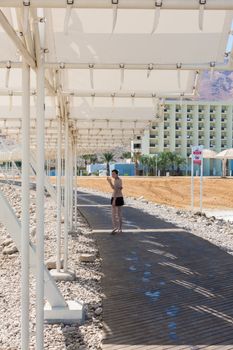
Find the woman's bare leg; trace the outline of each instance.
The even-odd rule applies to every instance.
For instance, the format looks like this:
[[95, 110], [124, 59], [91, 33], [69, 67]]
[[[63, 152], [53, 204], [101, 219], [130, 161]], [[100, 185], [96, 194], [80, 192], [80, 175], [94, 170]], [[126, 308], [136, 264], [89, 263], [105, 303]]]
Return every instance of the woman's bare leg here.
[[117, 208], [117, 212], [118, 226], [118, 230], [121, 231], [122, 231], [122, 208], [121, 206], [117, 206], [119, 207], [115, 207]]
[[112, 205], [112, 224], [113, 230], [117, 229], [117, 207]]

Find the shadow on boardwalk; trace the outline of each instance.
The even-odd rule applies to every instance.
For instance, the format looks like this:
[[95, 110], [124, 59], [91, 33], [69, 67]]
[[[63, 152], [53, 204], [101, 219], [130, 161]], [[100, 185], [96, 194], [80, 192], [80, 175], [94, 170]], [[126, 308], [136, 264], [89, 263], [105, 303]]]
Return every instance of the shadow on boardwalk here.
[[[176, 227], [170, 224], [132, 208], [125, 208], [125, 217], [137, 228], [141, 227], [141, 232], [129, 232], [112, 236], [105, 231], [110, 225], [109, 211], [104, 207], [95, 208], [95, 214], [99, 216], [94, 226], [92, 219], [92, 209], [83, 206], [81, 209], [94, 228], [101, 230], [95, 234], [103, 262], [103, 291], [105, 295], [104, 304], [104, 324], [106, 333], [103, 350], [144, 349], [215, 349], [224, 350], [233, 349], [233, 257], [210, 243], [185, 231], [178, 231]], [[101, 199], [92, 198], [100, 204]]]

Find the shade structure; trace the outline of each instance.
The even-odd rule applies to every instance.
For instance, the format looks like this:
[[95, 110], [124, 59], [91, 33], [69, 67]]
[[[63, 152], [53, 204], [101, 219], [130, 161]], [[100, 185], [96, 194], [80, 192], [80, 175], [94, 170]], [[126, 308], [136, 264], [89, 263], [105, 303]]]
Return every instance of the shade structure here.
[[219, 159], [233, 159], [233, 148], [229, 149], [227, 149], [222, 151], [216, 155], [216, 158]]
[[[78, 154], [103, 151], [119, 146], [127, 148], [132, 140], [141, 135], [158, 114], [161, 122], [165, 99], [173, 99], [194, 98], [197, 94], [200, 72], [204, 69], [232, 69], [231, 61], [225, 62], [225, 52], [232, 22], [232, 1], [220, 0], [195, 1], [191, 0], [121, 0], [117, 1], [101, 0], [37, 0], [25, 1], [9, 0], [1, 1], [0, 22], [0, 135], [25, 146], [23, 186], [28, 190], [23, 196], [24, 208], [24, 226], [29, 234], [28, 200], [29, 190], [29, 142], [32, 150], [36, 152], [36, 188], [37, 236], [38, 240], [36, 249], [37, 285], [37, 350], [43, 350], [43, 306], [44, 278], [42, 264], [43, 260], [44, 210], [44, 161], [46, 152], [57, 156], [61, 176], [61, 152], [65, 163], [64, 264], [67, 268], [68, 242], [68, 225], [72, 220], [71, 202], [68, 195], [74, 192], [72, 186], [73, 159]], [[58, 210], [57, 221], [59, 229], [61, 222], [61, 210]], [[27, 242], [22, 240], [22, 244], [27, 251], [28, 246]], [[30, 328], [24, 321], [24, 330], [28, 332]], [[59, 190], [57, 202], [61, 209]], [[28, 80], [29, 65], [31, 73], [30, 83]], [[28, 273], [28, 262], [23, 271]], [[65, 305], [63, 299], [58, 306]], [[22, 66], [24, 75], [21, 80]], [[26, 138], [22, 137], [22, 128]], [[30, 119], [30, 136], [28, 128]]]
[[[131, 140], [143, 133], [161, 110], [166, 98], [193, 98], [197, 92], [200, 71], [205, 68], [214, 70], [218, 65], [222, 69], [230, 69], [230, 64], [225, 63], [225, 52], [232, 21], [232, 12], [227, 3], [210, 2], [203, 8], [195, 3], [182, 1], [164, 2], [159, 10], [152, 1], [120, 1], [117, 6], [108, 1], [74, 1], [71, 6], [65, 1], [34, 1], [30, 1], [28, 14], [31, 23], [41, 22], [45, 23], [45, 64], [46, 86], [45, 115], [45, 137], [46, 145], [50, 150], [57, 145], [57, 117], [68, 119], [70, 136], [76, 139], [76, 144], [80, 150], [99, 149], [129, 144]], [[31, 35], [33, 28], [30, 24], [25, 28], [25, 16], [26, 10], [20, 1], [2, 2], [3, 15], [0, 16], [0, 34], [4, 49], [0, 53], [0, 97], [0, 125], [1, 133], [22, 143], [20, 113], [22, 89], [21, 72], [23, 56], [34, 70], [37, 62], [33, 50], [35, 34]], [[35, 139], [36, 122], [35, 104], [37, 99], [36, 74], [32, 70], [31, 79], [31, 137], [32, 147], [36, 148]]]
[[[203, 158], [206, 159], [215, 159], [217, 154], [216, 152], [210, 149], [204, 149], [202, 150], [203, 154]], [[189, 158], [192, 158], [192, 155], [190, 155]]]
[[208, 149], [203, 149], [203, 158], [206, 159], [215, 159], [217, 154], [215, 151]]

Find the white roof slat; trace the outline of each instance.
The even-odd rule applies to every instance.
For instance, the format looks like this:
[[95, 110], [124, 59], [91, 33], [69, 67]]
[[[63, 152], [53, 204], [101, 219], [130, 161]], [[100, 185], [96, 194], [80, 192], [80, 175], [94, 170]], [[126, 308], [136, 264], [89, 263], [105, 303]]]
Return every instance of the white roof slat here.
[[154, 35], [150, 35], [153, 16], [153, 11], [147, 10], [119, 10], [116, 29], [113, 35], [111, 35], [112, 18], [112, 10], [104, 10], [86, 9], [88, 10], [73, 9], [70, 21], [68, 35], [63, 32], [64, 27], [65, 9], [52, 9], [53, 17], [57, 58], [60, 62], [88, 62], [93, 63], [97, 62], [116, 63], [148, 63], [152, 62], [159, 63], [195, 63], [215, 61], [223, 61], [229, 31], [232, 19], [232, 15], [231, 11], [205, 11], [204, 26], [202, 33], [199, 29], [198, 24], [198, 11], [176, 11], [172, 10], [162, 11], [160, 18], [158, 29]]

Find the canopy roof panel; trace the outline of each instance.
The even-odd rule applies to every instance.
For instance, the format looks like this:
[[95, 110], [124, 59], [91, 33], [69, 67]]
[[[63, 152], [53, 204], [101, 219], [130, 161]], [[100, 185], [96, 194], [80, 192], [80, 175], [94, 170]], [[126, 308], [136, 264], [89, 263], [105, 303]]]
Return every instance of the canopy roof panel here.
[[[3, 48], [0, 52], [0, 124], [1, 132], [22, 143], [21, 126], [22, 82], [21, 73], [23, 56], [35, 71], [38, 64], [35, 56], [45, 52], [46, 94], [50, 96], [45, 98], [45, 135], [46, 147], [55, 148], [58, 135], [58, 117], [69, 121], [70, 137], [77, 137], [79, 149], [101, 149], [126, 144], [136, 136], [141, 135], [158, 113], [162, 116], [164, 102], [163, 98], [174, 98], [193, 97], [197, 90], [199, 73], [203, 66], [214, 69], [215, 64], [228, 67], [224, 59], [233, 16], [226, 0], [209, 0], [205, 6], [201, 6], [199, 1], [178, 0], [174, 1], [164, 0], [160, 9], [154, 1], [120, 0], [119, 6], [113, 6], [111, 1], [99, 0], [79, 0], [74, 2], [73, 6], [69, 6], [65, 0], [31, 0], [29, 7], [24, 6], [22, 1], [11, 0], [0, 2], [5, 7], [4, 14], [0, 13], [0, 38]], [[36, 106], [38, 91], [36, 91], [36, 75], [31, 73], [31, 136], [32, 146], [36, 147]], [[44, 28], [46, 35], [45, 45], [38, 42]]]
[[68, 27], [68, 34], [64, 33], [64, 24], [66, 13], [65, 9], [52, 9], [52, 18], [55, 41], [57, 60], [63, 62], [84, 62], [97, 63], [101, 62], [122, 63], [149, 63], [151, 62], [168, 64], [173, 63], [195, 63], [215, 61], [223, 61], [230, 27], [232, 19], [232, 15], [231, 11], [205, 11], [204, 26], [201, 32], [198, 26], [198, 11], [179, 11], [169, 10], [161, 12], [158, 28], [153, 35], [150, 35], [153, 23], [153, 11], [147, 10], [118, 10], [117, 24], [113, 35], [111, 35], [112, 27], [112, 10], [94, 9], [73, 9], [71, 15]]
[[[148, 78], [147, 71], [139, 70], [125, 70], [124, 75], [124, 79], [121, 78], [121, 70], [105, 70], [99, 69], [94, 71], [93, 76], [93, 86], [95, 91], [103, 90], [113, 92], [120, 91], [129, 91], [134, 92], [138, 91], [151, 93], [152, 92], [159, 94], [179, 93], [184, 91], [187, 93], [192, 93], [196, 72], [194, 71], [181, 71], [179, 80], [178, 78], [177, 71], [152, 70]], [[66, 72], [67, 75], [64, 81], [64, 89], [77, 90], [83, 91], [92, 89], [90, 75], [90, 71], [85, 69], [81, 70], [71, 70], [67, 69]]]

